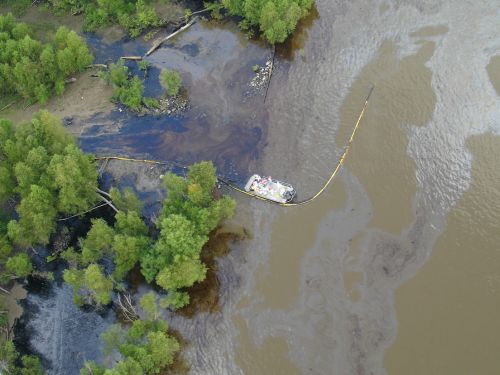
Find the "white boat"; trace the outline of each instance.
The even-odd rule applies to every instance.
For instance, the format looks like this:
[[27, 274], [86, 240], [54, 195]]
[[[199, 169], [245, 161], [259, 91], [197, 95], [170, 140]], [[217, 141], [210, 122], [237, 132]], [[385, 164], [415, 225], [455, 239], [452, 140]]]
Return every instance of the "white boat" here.
[[295, 189], [290, 185], [281, 181], [275, 180], [270, 177], [262, 177], [256, 174], [252, 175], [245, 186], [245, 191], [249, 192], [266, 199], [274, 201], [280, 203], [286, 203], [291, 202], [294, 198], [296, 194]]

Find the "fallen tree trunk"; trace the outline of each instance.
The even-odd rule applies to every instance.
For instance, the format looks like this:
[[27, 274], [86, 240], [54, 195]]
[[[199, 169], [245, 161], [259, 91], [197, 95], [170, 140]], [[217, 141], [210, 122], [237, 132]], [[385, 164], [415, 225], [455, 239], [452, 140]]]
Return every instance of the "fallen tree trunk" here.
[[119, 57], [124, 60], [128, 60], [139, 61], [143, 59], [143, 57], [141, 56], [121, 56], [123, 57]]
[[3, 108], [0, 109], [0, 113], [1, 112], [6, 109], [13, 105], [16, 101], [13, 101], [11, 102], [3, 107]]
[[97, 67], [107, 69], [108, 67], [108, 65], [104, 64], [91, 64], [85, 67], [88, 68], [86, 69]]
[[139, 317], [132, 303], [130, 295], [127, 295], [123, 294], [123, 301], [120, 293], [117, 294], [118, 300], [118, 305], [124, 317], [127, 321], [132, 322], [138, 319]]
[[148, 56], [161, 46], [162, 44], [187, 29], [195, 23], [198, 17], [195, 17], [185, 25], [180, 28], [171, 34], [164, 38], [155, 42], [151, 48], [146, 52], [146, 56]]
[[119, 213], [119, 210], [112, 204], [113, 203], [101, 195], [98, 196], [108, 205], [117, 213]]

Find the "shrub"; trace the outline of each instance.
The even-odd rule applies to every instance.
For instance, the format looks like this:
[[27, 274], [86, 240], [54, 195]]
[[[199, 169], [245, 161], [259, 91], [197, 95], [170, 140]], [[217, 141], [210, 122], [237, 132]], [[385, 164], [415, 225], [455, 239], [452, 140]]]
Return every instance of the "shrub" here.
[[161, 85], [165, 88], [168, 95], [171, 96], [176, 96], [179, 92], [181, 86], [182, 80], [180, 74], [176, 71], [171, 70], [167, 69], [163, 69], [160, 74], [160, 81]]

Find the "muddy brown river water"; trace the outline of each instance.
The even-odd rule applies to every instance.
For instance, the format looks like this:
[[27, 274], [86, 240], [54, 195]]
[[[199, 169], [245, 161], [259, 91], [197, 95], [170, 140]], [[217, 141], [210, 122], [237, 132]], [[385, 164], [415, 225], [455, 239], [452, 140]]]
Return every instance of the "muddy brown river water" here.
[[234, 360], [243, 374], [497, 374], [500, 370], [498, 334], [500, 330], [499, 307], [499, 176], [500, 101], [498, 93], [500, 38], [498, 1], [413, 1], [347, 2], [316, 1], [319, 16], [307, 31], [308, 37], [287, 70], [286, 78], [274, 78], [267, 107], [270, 114], [267, 144], [259, 169], [295, 184], [303, 197], [317, 190], [334, 165], [362, 106], [368, 87], [375, 85], [375, 91], [342, 175], [322, 198], [310, 206], [284, 210], [252, 202], [255, 236], [239, 272], [242, 279], [235, 306], [226, 308], [236, 330]]
[[[270, 50], [263, 44], [246, 41], [232, 24], [197, 25], [150, 57], [154, 66], [179, 68], [191, 97], [192, 108], [182, 120], [155, 118], [132, 119], [99, 104], [96, 117], [79, 119], [68, 129], [80, 135], [83, 147], [90, 151], [111, 151], [193, 161], [204, 157], [214, 160], [222, 171], [243, 179], [255, 171], [291, 182], [302, 199], [317, 191], [335, 166], [370, 87], [375, 87], [366, 113], [343, 170], [325, 194], [308, 206], [287, 209], [238, 197], [238, 213], [223, 230], [249, 233], [246, 239], [230, 243], [231, 252], [217, 262], [219, 308], [188, 316], [168, 315], [169, 322], [188, 342], [183, 355], [191, 367], [190, 374], [237, 375], [311, 374], [324, 375], [366, 375], [500, 374], [500, 251], [500, 21], [500, 5], [497, 0], [469, 1], [412, 0], [348, 1], [316, 0], [316, 10], [299, 28], [293, 40], [278, 49], [276, 67], [266, 103], [260, 94], [246, 92], [252, 65], [269, 60]], [[34, 347], [52, 364], [52, 374], [68, 374], [63, 364], [83, 358], [96, 358], [97, 334], [114, 318], [63, 306], [72, 300], [64, 287], [57, 287], [45, 298], [33, 294], [27, 302], [46, 314], [28, 316]], [[81, 354], [62, 353], [56, 344], [71, 343], [83, 328], [94, 341], [82, 343]], [[121, 48], [127, 53], [146, 48], [129, 42]], [[52, 326], [57, 342], [43, 329]], [[72, 364], [70, 373], [77, 373], [78, 365]], [[88, 124], [80, 130], [79, 120]]]

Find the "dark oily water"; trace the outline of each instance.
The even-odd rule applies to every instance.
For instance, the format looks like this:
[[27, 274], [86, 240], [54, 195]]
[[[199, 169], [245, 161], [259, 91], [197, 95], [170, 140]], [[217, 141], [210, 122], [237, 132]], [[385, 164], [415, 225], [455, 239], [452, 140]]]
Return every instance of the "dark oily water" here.
[[[79, 137], [84, 150], [98, 154], [146, 155], [151, 158], [181, 162], [187, 164], [202, 160], [212, 160], [222, 173], [237, 179], [244, 179], [249, 164], [259, 156], [262, 141], [265, 136], [267, 119], [263, 110], [263, 97], [254, 91], [249, 84], [254, 76], [252, 66], [256, 64], [263, 66], [271, 55], [270, 49], [264, 45], [244, 39], [233, 23], [214, 25], [200, 21], [184, 33], [168, 42], [146, 59], [153, 65], [144, 81], [146, 89], [145, 96], [159, 97], [164, 92], [159, 83], [158, 76], [161, 69], [174, 69], [180, 72], [190, 103], [188, 111], [175, 116], [155, 115], [137, 116], [121, 108], [109, 113], [98, 114], [84, 121], [87, 129]], [[98, 61], [115, 60], [124, 55], [142, 55], [148, 46], [139, 40], [117, 42], [107, 45], [99, 38], [91, 37], [90, 41], [96, 52]], [[131, 71], [142, 77], [143, 73], [138, 70], [135, 62], [128, 62]]]
[[85, 360], [101, 360], [101, 344], [99, 336], [109, 325], [115, 323], [115, 317], [113, 312], [107, 309], [101, 313], [91, 310], [82, 309], [74, 305], [71, 286], [54, 283], [48, 283], [42, 280], [31, 280], [27, 287], [28, 297], [21, 302], [24, 312], [16, 326], [16, 345], [22, 352], [35, 353], [40, 356], [49, 374], [78, 374]]

